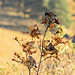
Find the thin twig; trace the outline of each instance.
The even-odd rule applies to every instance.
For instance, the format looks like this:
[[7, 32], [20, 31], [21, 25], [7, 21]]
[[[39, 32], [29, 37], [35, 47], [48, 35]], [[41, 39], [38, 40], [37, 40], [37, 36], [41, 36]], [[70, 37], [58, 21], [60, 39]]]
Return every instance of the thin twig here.
[[36, 68], [33, 66], [33, 69], [37, 72]]
[[40, 48], [40, 53], [41, 51], [41, 42], [41, 38], [40, 40], [40, 45], [39, 49]]
[[17, 41], [22, 48], [23, 48], [19, 41], [17, 39]]
[[40, 60], [38, 68], [37, 75], [38, 75], [41, 63], [41, 61], [43, 50], [43, 42], [47, 31], [49, 27], [48, 25], [46, 29], [47, 30], [45, 30], [42, 42], [42, 49], [41, 53]]
[[[29, 70], [29, 75], [31, 74], [30, 70], [32, 69], [28, 68]], [[32, 40], [31, 47], [33, 44], [33, 38], [32, 36]], [[29, 56], [30, 58], [30, 54], [29, 52]]]
[[29, 69], [29, 75], [30, 75], [30, 67]]

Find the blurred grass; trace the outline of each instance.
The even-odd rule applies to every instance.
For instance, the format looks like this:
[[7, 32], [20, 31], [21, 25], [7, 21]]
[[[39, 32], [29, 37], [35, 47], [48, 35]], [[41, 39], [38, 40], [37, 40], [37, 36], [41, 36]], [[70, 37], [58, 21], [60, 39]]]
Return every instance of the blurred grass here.
[[[24, 65], [20, 65], [17, 63], [12, 61], [13, 56], [14, 52], [22, 52], [22, 49], [17, 42], [12, 38], [17, 37], [18, 37], [19, 41], [21, 38], [27, 39], [23, 42], [20, 43], [25, 43], [25, 42], [30, 40], [32, 38], [29, 36], [24, 34], [24, 36], [22, 33], [18, 32], [5, 29], [1, 28], [0, 29], [0, 34], [1, 32], [0, 37], [0, 43], [1, 41], [0, 46], [0, 66], [2, 66], [2, 68], [0, 70], [1, 73], [4, 73], [0, 75], [7, 75], [5, 74], [12, 75], [22, 75], [23, 72], [25, 75], [28, 75], [28, 70]], [[59, 46], [60, 54], [59, 52], [59, 57], [61, 61], [57, 60], [52, 58], [53, 59], [48, 59], [44, 62], [41, 64], [41, 69], [39, 74], [42, 75], [60, 75], [58, 74], [63, 75], [74, 75], [75, 69], [75, 50], [74, 46], [73, 49], [71, 44], [68, 46], [71, 46], [71, 48], [66, 45], [61, 45]], [[36, 54], [33, 54], [33, 56], [37, 62], [38, 63], [39, 61], [40, 51], [38, 51], [36, 56]], [[32, 68], [32, 75], [36, 75], [36, 73]], [[8, 61], [8, 65], [7, 63]], [[13, 66], [14, 65], [16, 66]]]

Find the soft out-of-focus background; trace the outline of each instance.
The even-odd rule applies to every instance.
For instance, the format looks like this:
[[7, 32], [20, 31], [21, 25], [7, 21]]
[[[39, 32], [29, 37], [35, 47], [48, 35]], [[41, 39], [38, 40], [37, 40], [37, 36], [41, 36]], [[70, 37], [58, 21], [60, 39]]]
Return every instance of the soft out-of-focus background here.
[[[23, 37], [28, 40], [30, 39], [30, 37], [26, 35], [22, 35], [21, 32], [27, 31], [29, 30], [29, 26], [36, 24], [37, 24], [42, 32], [44, 31], [44, 27], [46, 26], [40, 24], [42, 17], [44, 14], [44, 12], [48, 10], [54, 12], [57, 16], [61, 25], [64, 25], [67, 29], [67, 36], [74, 38], [72, 39], [71, 39], [74, 44], [75, 42], [75, 0], [0, 0], [0, 75], [23, 75], [23, 72], [26, 75], [28, 75], [26, 70], [28, 69], [22, 66], [24, 65], [19, 65], [18, 63], [18, 66], [12, 63], [15, 63], [13, 62], [12, 61], [13, 55], [16, 50], [17, 52], [21, 51], [21, 48], [16, 41], [13, 40], [13, 38], [17, 36], [17, 37], [21, 38]], [[63, 59], [62, 62], [59, 63], [59, 65], [57, 65], [58, 63], [51, 61], [51, 62], [46, 64], [42, 64], [42, 67], [43, 65], [47, 66], [45, 68], [43, 67], [43, 71], [42, 69], [40, 75], [44, 74], [46, 75], [50, 75], [50, 71], [51, 73], [51, 75], [74, 75], [75, 73], [75, 64], [74, 62], [75, 58], [74, 53], [75, 55], [74, 51], [75, 52], [73, 49], [71, 52], [63, 54], [61, 54], [61, 58]], [[52, 64], [50, 63], [54, 63], [56, 66], [56, 67]], [[33, 75], [35, 75], [34, 71], [32, 71], [33, 73]], [[36, 56], [35, 58], [37, 58]], [[20, 70], [19, 68], [20, 66]], [[57, 69], [54, 69], [55, 68]], [[54, 70], [51, 70], [52, 69]]]

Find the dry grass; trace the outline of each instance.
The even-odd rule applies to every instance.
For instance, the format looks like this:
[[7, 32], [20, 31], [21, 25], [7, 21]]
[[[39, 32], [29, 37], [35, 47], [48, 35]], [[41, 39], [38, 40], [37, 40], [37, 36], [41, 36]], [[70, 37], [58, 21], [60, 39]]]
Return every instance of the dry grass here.
[[[7, 75], [5, 74], [10, 75], [22, 75], [23, 72], [25, 75], [28, 75], [28, 71], [26, 67], [24, 65], [20, 65], [15, 62], [12, 62], [12, 60], [14, 52], [23, 52], [20, 50], [22, 50], [18, 43], [14, 40], [12, 39], [17, 36], [20, 40], [23, 36], [24, 40], [25, 38], [27, 42], [29, 40], [32, 38], [30, 36], [21, 34], [20, 32], [13, 31], [0, 28], [0, 43], [1, 41], [0, 46], [0, 65], [1, 65], [7, 70], [3, 71], [6, 72], [2, 75]], [[74, 75], [75, 71], [75, 64], [74, 59], [75, 61], [75, 57], [74, 54], [75, 56], [75, 51], [73, 50], [74, 51], [69, 51], [69, 53], [65, 52], [60, 53], [59, 56], [61, 60], [60, 63], [58, 60], [54, 59], [49, 59], [45, 61], [47, 62], [42, 63], [40, 73], [38, 74], [43, 75], [60, 75], [58, 74], [63, 75]], [[39, 58], [39, 54], [40, 56], [39, 52], [39, 50], [36, 56], [36, 54], [33, 54], [34, 57], [38, 64]], [[36, 75], [36, 73], [33, 69], [32, 71], [32, 75]], [[24, 42], [26, 41], [22, 42], [22, 43], [26, 43]], [[68, 50], [67, 47], [66, 50]], [[7, 63], [8, 61], [9, 65]], [[12, 65], [15, 64], [15, 66]], [[11, 61], [11, 65], [10, 63]], [[63, 46], [62, 47], [63, 49]]]
[[22, 38], [22, 37], [27, 38], [27, 40], [31, 38], [29, 37], [24, 35], [19, 32], [17, 32], [13, 31], [0, 28], [0, 61], [1, 59], [0, 64], [3, 65], [4, 65], [5, 62], [10, 61], [11, 61], [12, 57], [13, 57], [13, 53], [16, 51], [20, 51], [21, 49], [21, 48], [18, 44], [13, 38], [17, 36], [17, 37]]

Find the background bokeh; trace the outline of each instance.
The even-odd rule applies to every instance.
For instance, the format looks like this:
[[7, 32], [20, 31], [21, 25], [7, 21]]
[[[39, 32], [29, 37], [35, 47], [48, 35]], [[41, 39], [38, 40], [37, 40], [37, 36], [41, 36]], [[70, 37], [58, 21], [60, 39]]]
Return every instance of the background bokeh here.
[[[20, 52], [22, 50], [21, 48], [15, 40], [12, 39], [17, 36], [18, 37], [21, 39], [23, 37], [28, 40], [30, 39], [30, 37], [26, 35], [22, 35], [22, 32], [29, 31], [29, 27], [32, 25], [37, 24], [42, 32], [44, 31], [45, 26], [40, 23], [45, 11], [51, 11], [55, 13], [56, 14], [61, 26], [63, 26], [64, 25], [67, 29], [67, 34], [65, 36], [70, 38], [69, 40], [72, 42], [71, 45], [73, 44], [73, 48], [71, 49], [72, 48], [68, 48], [72, 50], [67, 53], [66, 52], [60, 55], [60, 56], [62, 60], [62, 62], [61, 63], [57, 62], [59, 61], [53, 62], [53, 60], [50, 61], [50, 60], [46, 61], [47, 64], [42, 64], [42, 66], [45, 65], [45, 67], [43, 67], [43, 71], [42, 69], [40, 75], [44, 74], [45, 75], [50, 75], [51, 72], [51, 75], [75, 75], [75, 43], [74, 45], [75, 41], [75, 0], [0, 0], [0, 75], [28, 75], [27, 68], [22, 65], [18, 64], [14, 62], [12, 62], [13, 55], [15, 51]], [[32, 75], [35, 75], [34, 71], [32, 71]], [[55, 64], [57, 66], [52, 66]], [[38, 58], [36, 57], [35, 57], [36, 59]], [[49, 61], [51, 62], [49, 63], [48, 63]], [[63, 63], [63, 67], [62, 65]], [[54, 70], [51, 70], [52, 69]]]

